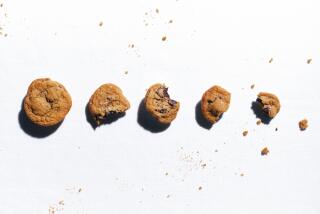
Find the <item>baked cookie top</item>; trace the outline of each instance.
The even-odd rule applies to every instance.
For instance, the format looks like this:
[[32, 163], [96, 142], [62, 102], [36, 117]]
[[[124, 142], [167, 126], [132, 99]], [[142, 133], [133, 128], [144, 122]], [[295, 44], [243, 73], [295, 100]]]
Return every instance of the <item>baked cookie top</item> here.
[[180, 106], [180, 103], [174, 100], [170, 99], [170, 95], [168, 93], [168, 86], [167, 88], [164, 84], [160, 84], [158, 83], [153, 85], [148, 89], [148, 90], [145, 96], [145, 103], [147, 111], [159, 122], [163, 124], [168, 124], [172, 122], [176, 117]]
[[62, 121], [65, 117], [69, 111], [72, 105], [71, 97], [68, 92], [63, 85], [55, 81], [53, 81], [48, 78], [41, 78], [33, 81], [30, 85], [28, 89], [27, 94], [24, 99], [24, 110], [27, 116], [32, 122], [41, 126], [50, 126], [55, 125]]
[[208, 121], [212, 123], [216, 123], [220, 118], [222, 114], [228, 110], [230, 103], [231, 98], [231, 94], [225, 89], [219, 86], [213, 86], [204, 93], [201, 100], [201, 110], [203, 115]]
[[280, 106], [280, 102], [277, 96], [273, 94], [266, 92], [260, 92], [258, 95], [257, 102], [261, 105], [262, 109], [269, 117], [270, 118], [274, 118], [280, 110], [281, 104]]
[[96, 123], [99, 125], [111, 114], [123, 113], [124, 112], [130, 108], [130, 104], [126, 97], [123, 94], [121, 89], [117, 86], [113, 84], [109, 83], [108, 84], [104, 84], [102, 85], [94, 92], [89, 101], [89, 111]]

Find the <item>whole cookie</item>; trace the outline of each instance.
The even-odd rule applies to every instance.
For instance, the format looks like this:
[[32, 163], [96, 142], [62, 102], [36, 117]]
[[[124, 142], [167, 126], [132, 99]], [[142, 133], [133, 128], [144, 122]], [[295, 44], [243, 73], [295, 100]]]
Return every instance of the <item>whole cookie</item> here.
[[219, 86], [213, 86], [204, 93], [202, 97], [201, 104], [201, 110], [203, 115], [208, 121], [212, 123], [216, 123], [221, 117], [222, 114], [228, 110], [230, 103], [231, 98], [231, 94], [226, 90], [223, 88]]
[[263, 111], [267, 114], [269, 118], [274, 118], [280, 110], [281, 104], [280, 106], [280, 102], [277, 96], [273, 94], [265, 92], [260, 92], [256, 101], [259, 103], [262, 108]]
[[130, 108], [130, 104], [126, 97], [123, 94], [121, 89], [117, 86], [113, 84], [109, 83], [108, 84], [104, 84], [102, 85], [94, 92], [89, 101], [88, 108], [89, 106], [89, 111], [97, 125], [99, 125], [103, 123], [103, 121], [107, 120], [109, 115], [115, 114], [119, 114], [123, 113]]
[[30, 85], [28, 89], [27, 94], [24, 99], [24, 110], [27, 116], [32, 122], [41, 126], [50, 126], [55, 125], [62, 121], [65, 117], [69, 111], [72, 105], [72, 101], [69, 94], [63, 85], [55, 81], [53, 81], [48, 78], [41, 78], [33, 81]]
[[168, 124], [172, 122], [176, 117], [180, 106], [180, 103], [174, 100], [170, 99], [170, 97], [168, 93], [168, 88], [163, 84], [159, 84], [159, 83], [151, 86], [146, 93], [144, 101], [145, 101], [146, 109], [157, 121], [163, 124]]

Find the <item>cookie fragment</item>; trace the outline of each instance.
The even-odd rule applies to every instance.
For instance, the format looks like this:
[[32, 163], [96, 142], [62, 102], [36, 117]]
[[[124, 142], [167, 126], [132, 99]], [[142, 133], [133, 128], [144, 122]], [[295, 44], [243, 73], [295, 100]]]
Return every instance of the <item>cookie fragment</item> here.
[[268, 154], [269, 152], [268, 148], [266, 147], [262, 149], [261, 154], [263, 156]]
[[201, 110], [203, 115], [208, 121], [212, 123], [216, 123], [221, 117], [223, 113], [227, 111], [229, 107], [231, 98], [231, 94], [225, 89], [219, 86], [213, 86], [204, 93], [202, 97], [201, 104]]
[[97, 125], [101, 125], [104, 121], [108, 120], [108, 116], [114, 115], [117, 114], [122, 114], [127, 110], [130, 108], [130, 104], [126, 97], [123, 94], [121, 89], [117, 86], [113, 84], [109, 83], [101, 85], [97, 90], [96, 88], [96, 90], [91, 97], [88, 104], [90, 114]]
[[299, 121], [299, 127], [301, 131], [303, 131], [307, 129], [308, 127], [308, 120], [306, 119], [302, 119], [304, 120]]
[[168, 124], [172, 122], [176, 117], [180, 106], [179, 102], [171, 99], [168, 93], [168, 88], [163, 84], [159, 84], [159, 83], [151, 86], [148, 90], [145, 96], [145, 100], [146, 110], [159, 122], [163, 124]]
[[248, 131], [246, 130], [245, 131], [244, 130], [242, 134], [245, 138], [248, 134]]
[[259, 103], [262, 108], [263, 112], [265, 112], [268, 116], [270, 118], [274, 118], [280, 110], [281, 104], [280, 106], [280, 102], [277, 96], [273, 94], [265, 92], [260, 92], [256, 101]]
[[256, 121], [256, 124], [259, 125], [263, 122], [259, 119], [259, 120]]
[[28, 89], [27, 94], [24, 99], [24, 110], [28, 118], [34, 123], [41, 126], [52, 126], [57, 124], [63, 120], [69, 111], [72, 105], [71, 97], [68, 92], [63, 85], [58, 82], [51, 80], [48, 78], [41, 78], [33, 81], [30, 85]]

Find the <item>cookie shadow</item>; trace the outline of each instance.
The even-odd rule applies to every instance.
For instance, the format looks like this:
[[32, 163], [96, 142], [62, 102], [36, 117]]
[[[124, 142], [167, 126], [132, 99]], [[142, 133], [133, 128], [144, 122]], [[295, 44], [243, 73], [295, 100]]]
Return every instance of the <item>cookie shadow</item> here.
[[207, 120], [206, 119], [203, 115], [201, 109], [201, 100], [196, 104], [195, 111], [195, 118], [199, 126], [200, 126], [205, 129], [210, 130], [212, 128], [213, 124], [214, 123], [212, 123]]
[[96, 128], [103, 125], [107, 125], [112, 123], [125, 116], [126, 114], [125, 112], [119, 113], [110, 114], [103, 120], [102, 120], [100, 125], [97, 125], [97, 124], [93, 118], [89, 110], [89, 104], [87, 103], [85, 110], [86, 119], [87, 121], [91, 126], [93, 130], [96, 130]]
[[44, 138], [49, 136], [55, 132], [61, 125], [64, 122], [62, 121], [55, 125], [47, 127], [38, 125], [29, 120], [29, 119], [26, 114], [23, 107], [24, 99], [24, 97], [21, 104], [21, 109], [18, 115], [18, 121], [21, 129], [27, 134], [32, 137], [37, 138]]
[[138, 124], [145, 129], [153, 133], [157, 133], [165, 131], [171, 124], [163, 124], [157, 121], [147, 110], [145, 106], [145, 102], [144, 99], [142, 99], [139, 105], [137, 119]]
[[256, 117], [256, 118], [260, 119], [263, 124], [269, 124], [271, 122], [272, 118], [268, 117], [268, 116], [263, 110], [261, 106], [257, 101], [253, 101], [251, 104], [251, 108]]

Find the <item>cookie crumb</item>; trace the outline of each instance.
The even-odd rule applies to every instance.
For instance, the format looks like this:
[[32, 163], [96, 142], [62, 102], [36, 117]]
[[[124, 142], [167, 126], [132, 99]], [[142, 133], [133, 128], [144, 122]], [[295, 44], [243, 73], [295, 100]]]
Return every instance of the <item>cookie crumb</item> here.
[[128, 73], [128, 71], [123, 72], [127, 75]]
[[248, 135], [248, 131], [246, 130], [245, 131], [244, 130], [242, 134], [244, 137]]
[[103, 22], [101, 21], [99, 24], [100, 28], [101, 27], [103, 26]]
[[278, 128], [276, 126], [275, 131], [278, 131]]
[[79, 188], [78, 190], [79, 194], [82, 190], [82, 188]]
[[202, 190], [202, 186], [199, 186], [198, 189], [200, 192]]
[[217, 150], [216, 148], [214, 152], [218, 152], [218, 148]]
[[206, 164], [202, 164], [201, 167], [204, 169], [206, 166]]
[[173, 23], [173, 20], [169, 20], [168, 24], [169, 22], [169, 24]]
[[162, 39], [162, 41], [166, 41], [167, 37], [165, 36], [163, 36]]
[[263, 156], [268, 154], [269, 152], [268, 148], [266, 147], [262, 149], [261, 154]]
[[263, 122], [259, 119], [260, 120], [257, 120], [256, 124], [259, 125]]
[[170, 195], [167, 195], [166, 198], [170, 198]]
[[243, 177], [244, 175], [244, 173], [241, 173], [240, 176]]
[[159, 9], [157, 7], [156, 9], [156, 13], [159, 13]]
[[165, 176], [168, 176], [168, 172], [167, 173], [166, 171]]
[[254, 89], [255, 85], [256, 84], [253, 84], [249, 87], [252, 89]]
[[270, 58], [268, 62], [271, 63], [273, 62], [273, 58]]
[[307, 129], [308, 127], [308, 120], [306, 119], [302, 119], [304, 120], [299, 121], [299, 127], [301, 131], [303, 131]]
[[2, 4], [1, 2], [0, 7], [3, 7], [3, 3]]
[[312, 59], [307, 59], [307, 64], [310, 64], [312, 61]]
[[134, 48], [135, 45], [133, 44], [129, 44], [128, 47], [130, 48]]
[[64, 205], [64, 201], [62, 200], [57, 203], [60, 205]]
[[49, 210], [48, 208], [49, 214], [55, 214], [56, 208], [55, 208], [51, 206], [49, 206]]

